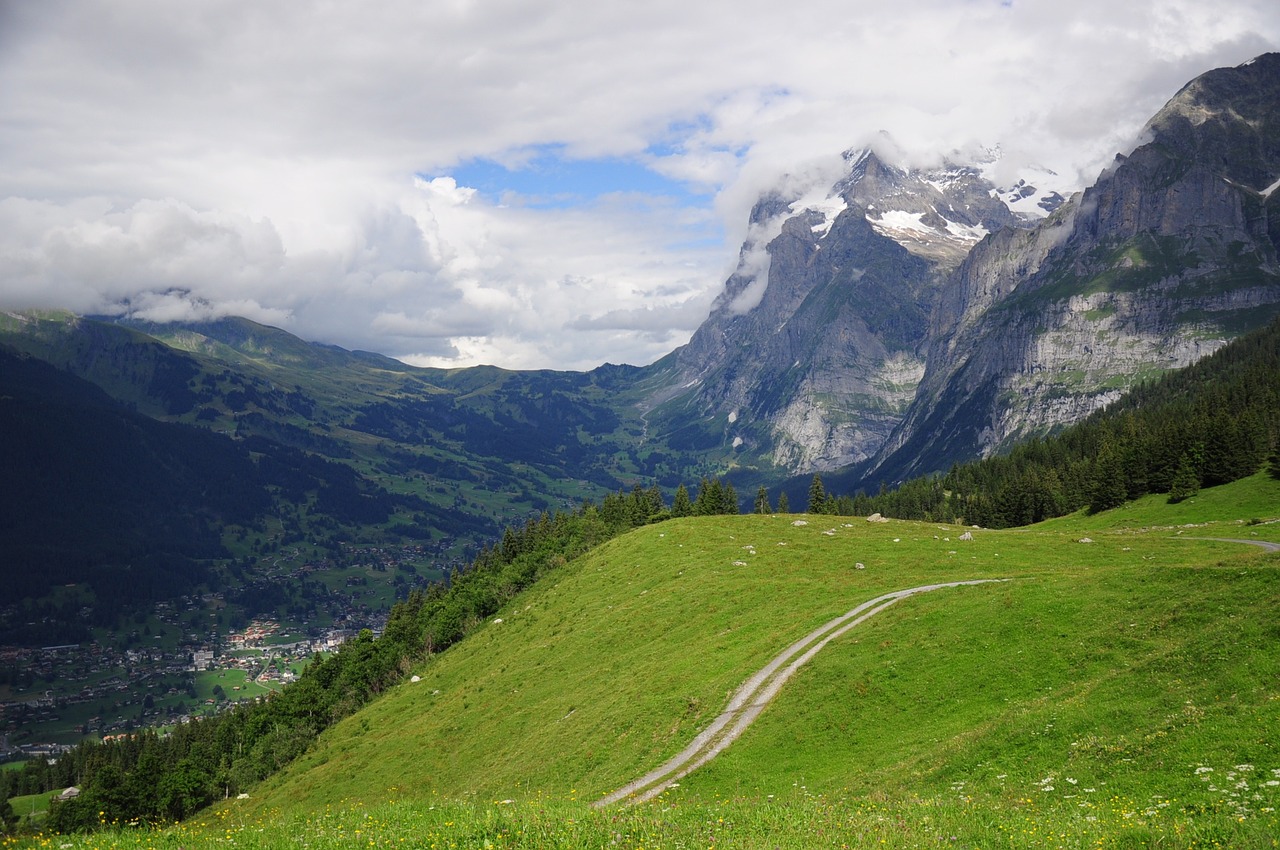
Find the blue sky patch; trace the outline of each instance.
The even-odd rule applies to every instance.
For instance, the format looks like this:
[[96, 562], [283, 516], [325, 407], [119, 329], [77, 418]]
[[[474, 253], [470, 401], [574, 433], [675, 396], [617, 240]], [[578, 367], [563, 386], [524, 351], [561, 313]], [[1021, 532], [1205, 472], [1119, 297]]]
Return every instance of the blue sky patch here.
[[449, 173], [459, 185], [474, 188], [490, 203], [516, 203], [533, 208], [562, 209], [588, 204], [610, 193], [636, 193], [670, 198], [682, 206], [702, 206], [708, 203], [708, 196], [692, 191], [687, 185], [659, 174], [638, 161], [617, 158], [577, 159], [565, 157], [562, 145], [543, 146], [522, 166], [512, 169], [492, 160], [480, 158], [464, 162]]

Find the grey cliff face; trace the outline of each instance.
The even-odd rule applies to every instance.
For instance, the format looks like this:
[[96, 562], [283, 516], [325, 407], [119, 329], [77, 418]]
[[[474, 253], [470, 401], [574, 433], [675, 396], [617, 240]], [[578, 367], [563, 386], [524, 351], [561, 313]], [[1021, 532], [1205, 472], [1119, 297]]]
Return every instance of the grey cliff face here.
[[752, 237], [743, 248], [738, 272], [729, 278], [708, 319], [687, 345], [656, 365], [662, 377], [648, 399], [650, 432], [676, 436], [677, 444], [747, 457], [792, 472], [833, 469], [870, 458], [900, 421], [923, 374], [929, 319], [945, 276], [983, 236], [1018, 220], [976, 168], [948, 165], [929, 171], [910, 171], [888, 165], [870, 150], [846, 157], [848, 171], [819, 202], [769, 195], [752, 212]]
[[878, 478], [892, 480], [944, 469], [953, 462], [999, 451], [1011, 443], [1074, 422], [1113, 400], [1138, 381], [1195, 362], [1237, 335], [1267, 323], [1280, 309], [1280, 194], [1280, 55], [1267, 55], [1243, 66], [1210, 72], [1185, 87], [1147, 124], [1147, 142], [1117, 162], [1091, 187], [1030, 231], [1004, 230], [979, 244], [945, 285], [933, 318], [925, 375], [909, 412], [872, 464]]

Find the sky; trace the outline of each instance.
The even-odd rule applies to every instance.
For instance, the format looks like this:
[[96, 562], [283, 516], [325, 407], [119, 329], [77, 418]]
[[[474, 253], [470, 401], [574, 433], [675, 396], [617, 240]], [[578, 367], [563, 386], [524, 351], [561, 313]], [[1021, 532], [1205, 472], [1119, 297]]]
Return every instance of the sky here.
[[1132, 147], [1145, 121], [1184, 84], [1205, 70], [1239, 63], [1280, 46], [1280, 5], [1271, 0], [896, 0], [697, 0], [382, 0], [378, 3], [239, 0], [0, 0], [0, 310], [52, 308], [169, 322], [242, 315], [312, 340], [387, 354], [417, 365], [589, 369], [606, 362], [646, 365], [689, 340], [736, 266], [753, 201], [784, 178], [793, 185], [830, 183], [842, 153], [889, 133], [906, 165], [998, 147], [1010, 183], [1022, 168], [1052, 169], [1066, 185], [1083, 189], [1116, 154]]

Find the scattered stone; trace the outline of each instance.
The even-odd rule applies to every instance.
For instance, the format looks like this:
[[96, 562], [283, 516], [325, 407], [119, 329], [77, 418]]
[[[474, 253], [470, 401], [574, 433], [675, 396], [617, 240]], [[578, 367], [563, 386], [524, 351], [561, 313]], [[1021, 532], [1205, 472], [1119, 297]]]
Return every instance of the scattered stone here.
[[867, 517], [867, 522], [880, 523], [885, 523], [889, 521], [888, 519], [884, 517], [878, 512], [876, 512]]
[[797, 527], [806, 526], [810, 523], [804, 520], [796, 520], [790, 524]]
[[494, 624], [500, 624], [504, 622], [502, 618], [495, 618], [493, 621]]
[[1094, 542], [1091, 538], [1085, 537], [1078, 540], [1079, 543], [1089, 544]]
[[960, 535], [958, 539], [962, 541], [971, 541], [974, 539], [972, 533], [967, 531]]
[[855, 569], [862, 570], [866, 568], [864, 564], [860, 562], [856, 562], [855, 565]]
[[733, 561], [733, 565], [738, 567], [747, 566], [747, 562], [740, 560]]
[[413, 683], [417, 683], [421, 681], [421, 677], [417, 675], [415, 675], [411, 677], [410, 682]]

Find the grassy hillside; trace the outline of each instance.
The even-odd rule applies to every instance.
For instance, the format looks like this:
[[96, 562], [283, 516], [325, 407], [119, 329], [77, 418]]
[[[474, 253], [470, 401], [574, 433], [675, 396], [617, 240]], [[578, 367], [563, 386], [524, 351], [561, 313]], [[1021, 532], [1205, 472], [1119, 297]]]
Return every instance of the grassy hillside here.
[[1271, 771], [1280, 769], [1273, 729], [1280, 728], [1280, 559], [1237, 544], [1187, 539], [1190, 535], [1280, 538], [1280, 525], [1237, 522], [1280, 516], [1280, 482], [1257, 476], [1197, 496], [1201, 528], [1171, 529], [1189, 516], [1154, 499], [1127, 506], [1123, 516], [1072, 517], [1017, 531], [975, 530], [969, 542], [951, 525], [814, 518], [799, 527], [788, 517], [741, 516], [674, 521], [641, 529], [582, 558], [523, 596], [482, 631], [418, 671], [420, 676], [326, 734], [313, 752], [222, 817], [414, 801], [589, 801], [671, 757], [721, 710], [730, 691], [794, 639], [879, 593], [932, 582], [1000, 576], [1009, 583], [942, 590], [905, 600], [830, 645], [794, 678], [744, 737], [663, 798], [707, 806], [728, 798], [754, 803], [806, 795], [901, 802], [921, 798], [985, 807], [997, 821], [1034, 804], [1088, 818], [1110, 805], [1118, 818], [1152, 809], [1146, 820], [1238, 811], [1255, 818], [1280, 800]]
[[[477, 847], [1100, 847], [1269, 847], [1280, 830], [1280, 648], [1280, 555], [1195, 537], [1280, 537], [1280, 482], [1261, 475], [1200, 493], [1192, 507], [1142, 499], [1113, 514], [1067, 517], [1021, 530], [991, 531], [922, 523], [821, 517], [741, 516], [676, 520], [640, 529], [577, 559], [525, 593], [472, 637], [417, 670], [421, 681], [405, 683], [329, 732], [285, 773], [192, 824], [158, 836], [164, 847], [403, 845]], [[594, 810], [586, 804], [672, 756], [722, 709], [729, 693], [794, 639], [880, 593], [928, 583], [975, 578], [1009, 578], [1009, 582], [939, 590], [905, 599], [829, 645], [792, 679], [741, 740], [650, 805]], [[109, 837], [117, 847], [143, 846], [155, 837], [126, 830]]]

